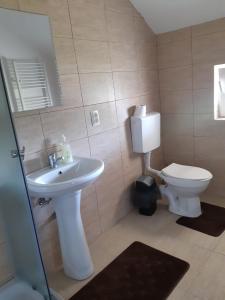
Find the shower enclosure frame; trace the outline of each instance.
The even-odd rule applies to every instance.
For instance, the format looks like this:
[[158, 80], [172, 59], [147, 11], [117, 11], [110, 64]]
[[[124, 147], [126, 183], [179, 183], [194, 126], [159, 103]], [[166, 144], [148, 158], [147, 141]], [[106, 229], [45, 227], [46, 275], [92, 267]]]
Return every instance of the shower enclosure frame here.
[[[50, 293], [45, 268], [44, 266], [35, 223], [30, 196], [28, 191], [23, 163], [20, 154], [19, 145], [15, 127], [7, 93], [5, 80], [1, 64], [0, 62], [0, 108], [3, 112], [2, 117], [0, 111], [0, 127], [2, 124], [3, 130], [1, 135], [1, 126], [0, 128], [0, 157], [4, 152], [5, 159], [1, 156], [0, 161], [3, 165], [1, 170], [4, 171], [4, 162], [7, 171], [2, 176], [1, 184], [3, 180], [3, 184], [0, 188], [3, 186], [3, 193], [1, 193], [4, 198], [1, 202], [0, 209], [4, 209], [4, 216], [8, 215], [8, 221], [6, 217], [4, 219], [7, 230], [7, 238], [12, 257], [12, 261], [14, 262], [15, 276], [21, 280], [28, 283], [33, 289], [38, 291], [43, 296], [45, 300], [51, 300], [53, 299]], [[17, 231], [22, 238], [22, 234], [27, 235], [24, 245], [26, 245], [28, 238], [30, 243], [29, 249], [33, 250], [23, 257], [23, 245], [18, 245], [15, 250], [16, 244], [20, 238], [16, 235]], [[14, 225], [9, 222], [13, 219], [13, 215], [18, 212], [10, 212], [19, 208], [20, 217], [27, 216], [27, 225], [26, 220], [18, 218], [18, 223], [14, 217], [15, 224]], [[31, 269], [31, 274], [29, 279], [29, 266], [24, 265], [26, 261], [33, 264], [34, 269]], [[7, 177], [11, 178], [11, 182], [15, 181], [15, 191], [12, 191], [12, 184], [3, 176]], [[10, 142], [11, 149], [4, 149], [8, 141]], [[9, 130], [7, 135], [4, 131], [4, 127]], [[16, 203], [13, 194], [16, 198], [21, 203]], [[4, 142], [1, 150], [1, 138]], [[10, 175], [10, 166], [13, 165], [12, 171]], [[17, 204], [10, 207], [10, 203]], [[15, 192], [21, 189], [17, 195]], [[16, 162], [12, 162], [11, 160], [16, 160]], [[8, 161], [9, 167], [7, 164]]]

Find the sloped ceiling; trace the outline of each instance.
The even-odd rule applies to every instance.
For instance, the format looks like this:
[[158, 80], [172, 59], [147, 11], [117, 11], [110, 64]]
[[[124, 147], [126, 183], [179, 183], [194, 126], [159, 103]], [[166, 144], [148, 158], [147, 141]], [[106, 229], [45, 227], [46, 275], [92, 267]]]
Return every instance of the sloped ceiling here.
[[220, 18], [225, 17], [225, 0], [130, 0], [145, 19], [155, 33], [161, 33], [175, 30], [213, 20]]

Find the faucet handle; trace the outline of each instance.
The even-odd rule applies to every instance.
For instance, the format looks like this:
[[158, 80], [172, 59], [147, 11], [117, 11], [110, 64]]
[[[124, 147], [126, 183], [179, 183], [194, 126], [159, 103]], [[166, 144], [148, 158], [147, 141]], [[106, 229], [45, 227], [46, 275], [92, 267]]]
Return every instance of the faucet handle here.
[[48, 156], [49, 160], [50, 159], [56, 160], [56, 153], [54, 152], [55, 153], [50, 153]]
[[57, 153], [55, 152], [48, 155], [49, 164], [51, 168], [56, 168], [57, 166], [58, 161], [60, 161], [64, 159], [63, 156], [57, 157]]
[[56, 158], [56, 153], [52, 153], [48, 155], [49, 164], [51, 168], [55, 168]]

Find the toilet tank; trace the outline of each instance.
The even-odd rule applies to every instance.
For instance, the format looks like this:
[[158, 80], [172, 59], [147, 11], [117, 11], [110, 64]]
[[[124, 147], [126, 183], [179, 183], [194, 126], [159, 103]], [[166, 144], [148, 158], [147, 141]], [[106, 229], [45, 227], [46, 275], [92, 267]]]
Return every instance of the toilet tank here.
[[137, 153], [146, 153], [151, 151], [159, 147], [160, 145], [160, 113], [156, 112], [150, 112], [152, 113], [145, 115], [147, 116], [132, 116], [131, 119], [131, 127], [132, 137], [133, 151]]

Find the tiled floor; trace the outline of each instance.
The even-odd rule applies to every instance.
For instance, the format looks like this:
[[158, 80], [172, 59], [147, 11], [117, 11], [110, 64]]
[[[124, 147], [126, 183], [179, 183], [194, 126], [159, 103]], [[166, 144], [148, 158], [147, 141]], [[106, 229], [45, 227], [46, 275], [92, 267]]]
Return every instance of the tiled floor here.
[[[96, 241], [91, 246], [91, 252], [95, 267], [95, 274], [101, 270], [134, 241], [139, 241], [180, 258], [185, 260], [190, 263], [190, 268], [168, 299], [173, 300], [225, 300], [225, 233], [216, 238], [192, 230], [176, 224], [177, 216], [168, 212], [166, 203], [161, 202], [155, 215], [151, 217], [140, 216], [136, 211], [131, 213], [118, 224], [109, 231], [104, 234]], [[77, 282], [66, 277], [62, 272], [49, 275], [50, 285], [67, 300], [79, 290], [88, 281]], [[211, 196], [205, 196], [203, 200], [210, 203], [225, 207], [225, 199]]]

